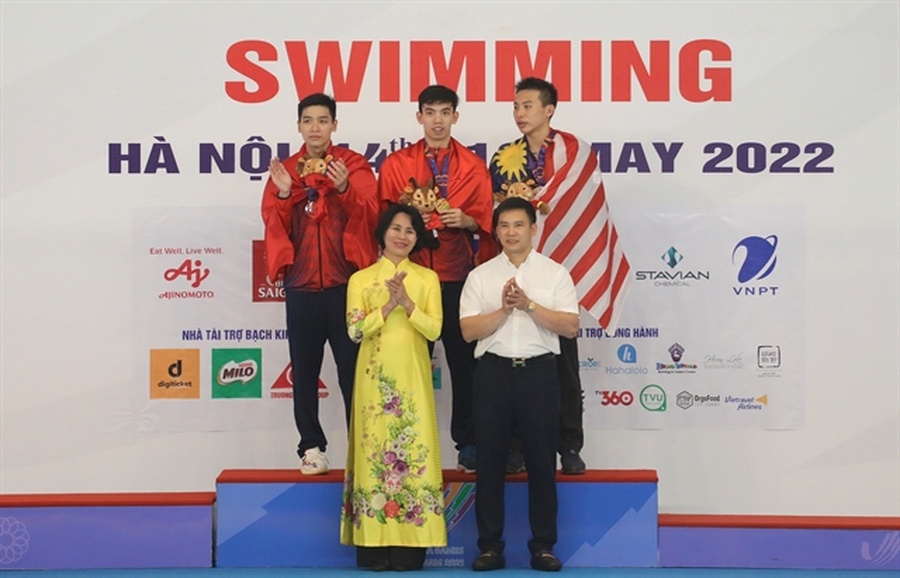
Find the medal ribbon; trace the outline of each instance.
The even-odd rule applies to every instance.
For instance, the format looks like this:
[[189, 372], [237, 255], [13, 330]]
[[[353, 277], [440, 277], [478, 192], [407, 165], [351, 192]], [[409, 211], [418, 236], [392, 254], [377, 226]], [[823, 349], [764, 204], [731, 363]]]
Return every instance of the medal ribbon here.
[[447, 198], [450, 153], [449, 148], [445, 153], [441, 164], [440, 171], [437, 165], [438, 150], [428, 146], [426, 153], [426, 158], [434, 178], [434, 183], [439, 189], [441, 197], [445, 199]]

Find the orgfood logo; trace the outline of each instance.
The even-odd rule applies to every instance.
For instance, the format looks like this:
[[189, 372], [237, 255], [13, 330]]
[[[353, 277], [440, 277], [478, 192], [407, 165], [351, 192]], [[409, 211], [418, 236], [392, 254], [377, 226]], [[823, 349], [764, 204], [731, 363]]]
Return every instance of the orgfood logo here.
[[639, 400], [643, 408], [648, 411], [655, 412], [664, 412], [667, 408], [667, 402], [666, 393], [664, 389], [658, 385], [654, 384], [649, 384], [642, 389], [639, 396]]
[[767, 237], [753, 236], [747, 236], [735, 245], [732, 251], [732, 263], [738, 267], [737, 280], [741, 285], [733, 288], [734, 295], [741, 296], [775, 297], [779, 286], [761, 282], [769, 277], [775, 269], [777, 264], [776, 250], [778, 245], [778, 237], [774, 234]]

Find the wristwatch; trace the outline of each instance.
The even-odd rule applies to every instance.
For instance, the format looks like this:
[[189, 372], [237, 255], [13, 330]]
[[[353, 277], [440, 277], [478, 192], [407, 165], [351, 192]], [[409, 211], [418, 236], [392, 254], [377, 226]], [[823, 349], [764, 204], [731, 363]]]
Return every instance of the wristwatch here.
[[534, 312], [536, 309], [537, 305], [534, 301], [530, 301], [527, 305], [527, 312], [530, 313]]

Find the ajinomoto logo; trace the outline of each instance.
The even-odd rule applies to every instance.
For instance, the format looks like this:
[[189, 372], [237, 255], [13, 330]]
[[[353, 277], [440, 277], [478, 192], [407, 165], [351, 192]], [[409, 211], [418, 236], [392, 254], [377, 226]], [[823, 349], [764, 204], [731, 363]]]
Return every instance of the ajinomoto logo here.
[[261, 360], [262, 356], [262, 349], [212, 349], [212, 398], [262, 398]]
[[200, 399], [200, 349], [151, 349], [150, 354], [150, 399]]

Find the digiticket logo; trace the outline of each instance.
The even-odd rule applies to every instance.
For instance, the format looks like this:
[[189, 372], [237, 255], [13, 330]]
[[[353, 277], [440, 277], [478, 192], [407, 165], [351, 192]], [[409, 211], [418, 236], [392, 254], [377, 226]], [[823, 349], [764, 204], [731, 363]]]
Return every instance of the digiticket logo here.
[[[733, 288], [734, 294], [740, 296], [774, 297], [779, 289], [777, 285], [768, 285], [756, 283], [770, 276], [776, 267], [777, 261], [776, 250], [778, 243], [778, 238], [774, 234], [767, 237], [752, 236], [746, 237], [737, 243], [732, 251], [732, 263], [739, 267], [737, 279], [741, 286]], [[748, 284], [755, 281], [753, 285]]]
[[150, 399], [200, 399], [200, 349], [150, 349]]
[[[707, 281], [711, 278], [709, 271], [696, 270], [692, 271], [642, 270], [635, 271], [635, 279], [639, 282], [648, 281], [652, 281], [655, 287], [687, 287], [691, 286], [691, 282], [698, 281]], [[670, 246], [659, 258], [671, 269], [675, 269], [684, 259], [684, 255], [674, 246]]]

